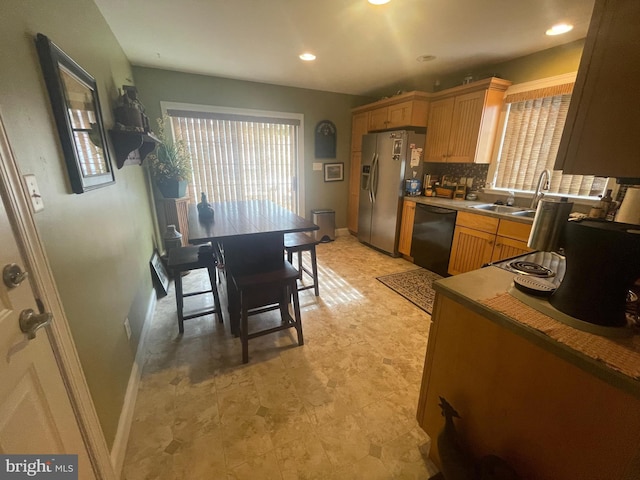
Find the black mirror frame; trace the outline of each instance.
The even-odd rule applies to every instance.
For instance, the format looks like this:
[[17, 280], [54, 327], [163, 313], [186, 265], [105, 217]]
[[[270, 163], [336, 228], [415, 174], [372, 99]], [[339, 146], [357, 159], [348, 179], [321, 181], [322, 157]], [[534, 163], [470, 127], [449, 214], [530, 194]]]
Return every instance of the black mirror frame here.
[[[56, 45], [52, 42], [45, 35], [38, 33], [36, 37], [36, 45], [52, 107], [73, 192], [78, 194], [115, 183], [115, 179], [106, 136], [103, 124], [101, 111], [95, 79]], [[91, 92], [98, 132], [101, 140], [106, 173], [87, 176], [83, 175], [79, 156], [71, 121], [67, 108], [67, 98], [60, 70], [61, 65], [70, 72]]]

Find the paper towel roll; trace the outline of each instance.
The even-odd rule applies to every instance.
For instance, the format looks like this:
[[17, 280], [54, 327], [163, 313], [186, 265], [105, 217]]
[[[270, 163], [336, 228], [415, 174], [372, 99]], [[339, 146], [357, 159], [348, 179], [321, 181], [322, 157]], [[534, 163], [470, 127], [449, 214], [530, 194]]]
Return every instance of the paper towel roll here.
[[615, 219], [616, 222], [626, 223], [640, 225], [640, 187], [629, 187], [622, 202]]

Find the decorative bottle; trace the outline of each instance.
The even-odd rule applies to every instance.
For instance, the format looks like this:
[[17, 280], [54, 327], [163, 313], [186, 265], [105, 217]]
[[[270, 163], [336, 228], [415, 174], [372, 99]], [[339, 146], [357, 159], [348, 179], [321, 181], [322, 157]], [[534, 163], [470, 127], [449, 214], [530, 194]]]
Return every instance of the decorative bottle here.
[[203, 191], [201, 194], [201, 202], [197, 205], [198, 213], [199, 218], [203, 220], [209, 220], [213, 219], [214, 215], [214, 211], [207, 199], [206, 195]]

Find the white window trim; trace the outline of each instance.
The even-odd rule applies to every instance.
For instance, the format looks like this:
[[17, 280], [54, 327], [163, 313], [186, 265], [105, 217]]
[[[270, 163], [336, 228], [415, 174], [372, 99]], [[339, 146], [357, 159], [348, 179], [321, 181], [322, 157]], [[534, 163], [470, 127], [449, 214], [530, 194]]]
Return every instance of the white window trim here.
[[166, 115], [168, 110], [188, 110], [196, 112], [231, 114], [262, 117], [282, 118], [298, 120], [300, 123], [298, 133], [298, 150], [297, 155], [298, 157], [296, 185], [298, 212], [293, 212], [305, 218], [305, 192], [304, 151], [304, 114], [263, 110], [246, 109], [230, 107], [172, 102], [160, 101], [162, 116]]
[[[577, 71], [564, 74], [512, 85], [504, 92], [504, 99], [509, 95], [576, 82]], [[502, 139], [504, 135], [506, 127], [506, 108], [502, 108], [500, 112], [496, 138], [488, 171], [487, 180], [492, 182], [488, 182], [484, 192], [495, 194], [505, 194], [509, 189], [493, 188], [493, 179], [495, 178]], [[576, 196], [564, 194], [546, 194], [546, 196], [559, 198], [563, 197], [570, 198], [576, 203], [593, 204], [593, 197]], [[533, 198], [533, 193], [526, 191], [519, 191], [515, 190], [516, 197], [527, 198]], [[617, 186], [614, 178], [609, 178], [606, 188], [614, 189], [614, 196], [617, 191]]]

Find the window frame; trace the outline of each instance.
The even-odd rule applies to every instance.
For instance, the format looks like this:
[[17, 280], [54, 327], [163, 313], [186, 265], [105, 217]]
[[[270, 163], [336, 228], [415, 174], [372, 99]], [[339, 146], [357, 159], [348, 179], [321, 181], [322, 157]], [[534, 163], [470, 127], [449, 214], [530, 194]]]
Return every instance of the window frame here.
[[[487, 176], [487, 187], [484, 188], [484, 192], [503, 195], [513, 190], [506, 188], [499, 188], [494, 186], [502, 144], [507, 126], [507, 104], [505, 103], [501, 109], [499, 115], [496, 138], [494, 144]], [[512, 85], [504, 92], [504, 99], [509, 95], [571, 83], [575, 83], [577, 72], [568, 73], [521, 83]], [[546, 197], [557, 198], [565, 197], [576, 203], [592, 204], [598, 197], [579, 196], [566, 194], [549, 193], [545, 193]], [[527, 198], [533, 198], [534, 192], [521, 190], [514, 191], [518, 197]], [[617, 190], [617, 186], [614, 178], [609, 178], [606, 185], [605, 189]]]
[[298, 131], [296, 176], [295, 181], [297, 210], [296, 214], [304, 217], [305, 207], [304, 135], [304, 115], [300, 113], [250, 109], [210, 105], [175, 102], [161, 101], [160, 104], [162, 115], [166, 115], [168, 110], [189, 110], [195, 112], [241, 115], [248, 116], [290, 119], [299, 121]]

